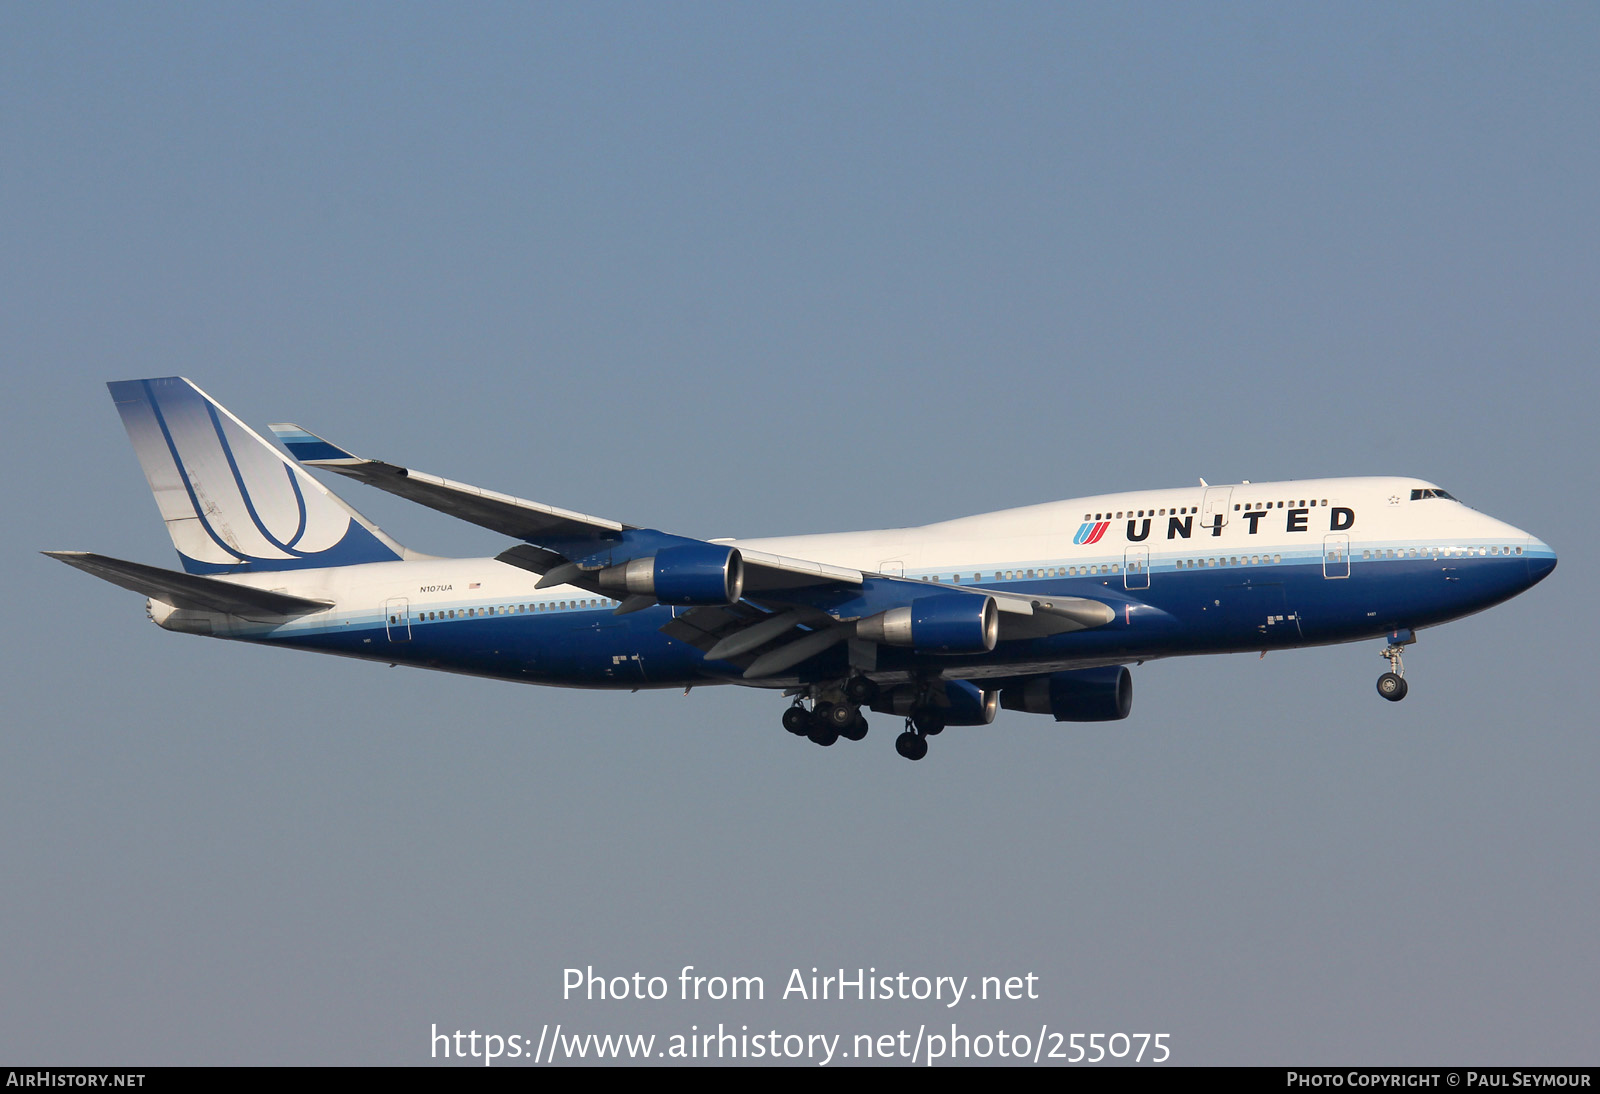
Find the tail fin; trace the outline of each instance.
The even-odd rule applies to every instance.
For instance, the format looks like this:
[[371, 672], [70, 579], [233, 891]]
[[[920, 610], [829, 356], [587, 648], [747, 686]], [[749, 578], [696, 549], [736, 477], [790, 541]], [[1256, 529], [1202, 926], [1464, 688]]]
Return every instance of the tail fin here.
[[170, 377], [109, 383], [110, 390], [186, 572], [196, 574], [262, 572], [399, 560], [408, 552], [346, 504], [188, 380]]

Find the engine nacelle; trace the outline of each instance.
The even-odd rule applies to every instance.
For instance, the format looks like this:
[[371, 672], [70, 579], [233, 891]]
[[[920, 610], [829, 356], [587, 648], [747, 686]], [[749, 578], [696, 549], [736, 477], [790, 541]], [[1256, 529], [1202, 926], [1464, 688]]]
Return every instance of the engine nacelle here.
[[957, 593], [917, 598], [909, 605], [892, 609], [857, 623], [857, 637], [887, 645], [912, 648], [924, 652], [950, 654], [984, 653], [993, 650], [998, 640], [999, 612], [994, 598]]
[[1131, 674], [1125, 666], [1064, 671], [1033, 678], [1020, 685], [1004, 688], [999, 701], [1004, 709], [1051, 715], [1058, 721], [1103, 721], [1124, 719], [1130, 714], [1133, 688]]
[[[974, 726], [992, 724], [999, 707], [999, 691], [983, 691], [970, 682], [959, 680], [945, 680], [943, 685], [948, 706], [931, 705], [926, 708], [936, 714], [946, 726]], [[874, 711], [903, 717], [916, 714], [919, 689], [911, 685], [901, 685], [881, 691], [870, 706]]]
[[986, 691], [967, 681], [959, 680], [949, 680], [944, 683], [950, 705], [942, 711], [947, 725], [956, 726], [968, 726], [987, 725], [993, 722], [999, 708], [999, 691]]
[[598, 583], [605, 589], [630, 595], [653, 596], [659, 603], [684, 606], [731, 604], [741, 599], [744, 581], [743, 559], [737, 549], [713, 544], [691, 544], [663, 549], [653, 555], [603, 569], [597, 576]]

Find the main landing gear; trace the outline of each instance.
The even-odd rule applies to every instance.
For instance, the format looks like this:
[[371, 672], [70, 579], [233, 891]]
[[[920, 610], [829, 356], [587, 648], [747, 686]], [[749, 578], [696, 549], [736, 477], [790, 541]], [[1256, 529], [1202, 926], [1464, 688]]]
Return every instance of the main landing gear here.
[[895, 738], [895, 749], [899, 755], [911, 760], [924, 759], [929, 749], [928, 739], [941, 733], [947, 725], [947, 704], [938, 704], [930, 681], [919, 681], [914, 688], [902, 685], [891, 692], [880, 692], [879, 686], [865, 676], [855, 675], [846, 679], [804, 686], [790, 693], [795, 696], [793, 705], [784, 712], [782, 719], [785, 730], [825, 747], [832, 746], [841, 738], [857, 742], [866, 736], [868, 727], [861, 709], [868, 707], [886, 713], [905, 714], [905, 730]]
[[784, 712], [782, 720], [784, 728], [794, 735], [806, 737], [814, 743], [828, 748], [842, 738], [852, 741], [864, 739], [868, 731], [868, 725], [858, 705], [845, 700], [841, 696], [839, 701], [815, 697], [809, 710], [801, 698], [797, 698], [794, 704]]
[[912, 719], [907, 718], [907, 729], [896, 738], [895, 747], [898, 754], [906, 759], [916, 761], [925, 757], [929, 748], [926, 735], [918, 732], [913, 728]]
[[928, 750], [928, 738], [940, 734], [946, 727], [944, 715], [938, 710], [930, 706], [917, 706], [906, 718], [904, 731], [897, 737], [895, 746], [898, 754], [907, 759], [915, 761], [925, 757]]
[[1379, 677], [1376, 685], [1378, 692], [1383, 698], [1392, 702], [1397, 702], [1405, 698], [1408, 692], [1408, 685], [1405, 679], [1402, 658], [1403, 647], [1415, 641], [1415, 634], [1408, 630], [1390, 633], [1389, 643], [1379, 654], [1390, 662], [1390, 671], [1384, 673]]

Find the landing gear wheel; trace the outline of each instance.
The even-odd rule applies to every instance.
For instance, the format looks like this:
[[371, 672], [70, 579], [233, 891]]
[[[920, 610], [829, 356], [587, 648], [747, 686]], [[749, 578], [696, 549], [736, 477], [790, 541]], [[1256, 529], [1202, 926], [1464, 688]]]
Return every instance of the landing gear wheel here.
[[918, 711], [912, 715], [912, 723], [914, 728], [918, 733], [928, 736], [938, 735], [945, 729], [945, 722], [942, 716], [935, 712], [924, 709]]
[[869, 705], [877, 698], [878, 688], [874, 682], [863, 676], [854, 676], [849, 679], [845, 685], [844, 692], [847, 699], [858, 706]]
[[1402, 658], [1403, 646], [1415, 640], [1414, 634], [1408, 630], [1400, 630], [1390, 634], [1390, 644], [1383, 649], [1380, 655], [1389, 661], [1390, 670], [1379, 677], [1376, 687], [1380, 695], [1388, 701], [1397, 702], [1405, 698], [1409, 688], [1404, 677]]
[[928, 745], [925, 737], [915, 732], [907, 730], [896, 738], [895, 746], [897, 753], [906, 759], [915, 761], [924, 758], [928, 750]]
[[849, 704], [838, 704], [827, 707], [823, 714], [822, 720], [841, 733], [853, 725], [859, 716], [857, 709]]
[[868, 725], [865, 718], [857, 710], [854, 720], [850, 726], [839, 731], [841, 736], [850, 741], [859, 741], [867, 735]]
[[1397, 702], [1405, 698], [1408, 691], [1407, 681], [1401, 676], [1393, 672], [1386, 672], [1380, 676], [1377, 682], [1377, 689], [1380, 695], [1387, 700]]
[[811, 732], [811, 715], [801, 705], [794, 705], [787, 709], [782, 716], [782, 724], [787, 731], [795, 735], [806, 736]]
[[829, 747], [836, 743], [840, 736], [840, 732], [822, 720], [818, 720], [814, 727], [807, 736], [814, 743], [820, 746]]

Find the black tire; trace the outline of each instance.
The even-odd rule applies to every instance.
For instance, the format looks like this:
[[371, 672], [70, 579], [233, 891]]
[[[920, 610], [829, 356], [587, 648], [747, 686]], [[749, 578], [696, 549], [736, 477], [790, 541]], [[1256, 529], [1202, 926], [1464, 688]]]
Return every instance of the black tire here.
[[869, 706], [877, 697], [878, 689], [874, 682], [864, 676], [856, 676], [849, 679], [845, 686], [845, 695], [850, 702], [860, 706]]
[[840, 736], [839, 732], [830, 725], [819, 721], [818, 723], [807, 736], [814, 743], [820, 746], [829, 747], [836, 743]]
[[790, 733], [801, 736], [807, 736], [811, 730], [811, 716], [803, 707], [796, 705], [787, 709], [782, 716], [782, 722], [785, 729]]
[[921, 734], [928, 736], [938, 735], [947, 727], [942, 715], [936, 712], [924, 709], [913, 713], [913, 726]]
[[827, 720], [830, 726], [842, 733], [854, 724], [859, 715], [855, 707], [847, 704], [839, 704], [830, 708], [827, 713]]
[[1377, 690], [1382, 697], [1392, 702], [1397, 702], [1405, 698], [1408, 691], [1408, 685], [1404, 678], [1393, 672], [1386, 672], [1380, 676], [1377, 682]]
[[860, 741], [867, 735], [868, 727], [866, 719], [857, 711], [851, 726], [840, 730], [840, 735], [849, 741]]
[[917, 761], [925, 757], [928, 749], [926, 738], [919, 734], [909, 731], [905, 731], [896, 738], [895, 747], [898, 754], [909, 760]]

